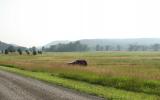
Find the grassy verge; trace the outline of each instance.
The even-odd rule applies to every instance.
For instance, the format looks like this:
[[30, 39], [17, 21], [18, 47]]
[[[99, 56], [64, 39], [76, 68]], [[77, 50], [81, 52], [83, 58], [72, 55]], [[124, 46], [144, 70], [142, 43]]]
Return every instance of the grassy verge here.
[[141, 92], [149, 94], [154, 94], [160, 96], [160, 83], [159, 81], [151, 80], [145, 80], [128, 77], [114, 77], [101, 75], [97, 75], [90, 73], [78, 73], [72, 72], [70, 73], [64, 72], [57, 75], [57, 76], [70, 79], [75, 80], [82, 81], [93, 84], [97, 84], [99, 85], [112, 87], [125, 90], [130, 91]]
[[13, 72], [22, 75], [30, 77], [44, 81], [55, 84], [63, 86], [69, 88], [77, 90], [83, 92], [99, 96], [103, 97], [109, 100], [159, 100], [160, 98], [159, 96], [146, 94], [144, 93], [140, 93], [127, 91], [114, 88], [105, 86], [95, 85], [84, 82], [68, 79], [62, 78], [55, 76], [54, 77], [51, 73], [43, 72], [33, 72], [19, 69], [15, 68], [5, 67], [0, 66], [0, 69], [3, 70]]

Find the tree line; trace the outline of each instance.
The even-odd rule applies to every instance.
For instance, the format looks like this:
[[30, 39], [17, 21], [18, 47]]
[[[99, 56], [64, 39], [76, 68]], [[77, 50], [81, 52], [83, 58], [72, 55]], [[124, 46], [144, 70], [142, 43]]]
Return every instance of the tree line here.
[[6, 49], [2, 50], [1, 51], [2, 54], [6, 54], [6, 55], [10, 53], [10, 54], [17, 53], [20, 55], [24, 54], [24, 53], [28, 55], [33, 55], [42, 54], [42, 50], [37, 50], [36, 47], [33, 47], [28, 49], [20, 48], [12, 46], [8, 46]]
[[152, 45], [147, 46], [149, 45], [142, 45], [134, 44], [130, 44], [127, 46], [118, 45], [114, 46], [110, 45], [103, 46], [99, 45], [96, 45], [95, 50], [98, 51], [160, 51], [160, 44], [156, 43]]
[[82, 44], [78, 41], [74, 42], [72, 42], [65, 44], [60, 44], [62, 43], [55, 45], [53, 45], [48, 48], [43, 48], [44, 51], [49, 52], [69, 52], [82, 51], [88, 51], [89, 49], [87, 45]]
[[78, 41], [74, 42], [72, 42], [65, 44], [61, 44], [53, 45], [48, 48], [42, 47], [42, 49], [37, 49], [36, 47], [26, 48], [16, 47], [11, 45], [9, 46], [5, 49], [1, 50], [1, 53], [6, 54], [6, 55], [10, 53], [12, 54], [13, 53], [18, 53], [20, 55], [25, 54], [29, 55], [33, 55], [42, 54], [44, 52], [73, 52], [90, 51], [92, 50], [97, 51], [160, 51], [160, 44], [156, 43], [152, 45], [145, 45], [131, 44], [127, 45], [129, 46], [117, 45], [107, 45], [103, 46], [98, 44], [93, 48], [95, 49], [93, 49], [90, 47], [84, 44], [82, 44]]
[[42, 50], [48, 52], [69, 52], [84, 51], [159, 51], [160, 49], [160, 44], [156, 43], [152, 45], [142, 45], [134, 44], [124, 45], [126, 46], [122, 45], [113, 45], [115, 46], [111, 45], [104, 45], [106, 46], [98, 44], [93, 48], [94, 47], [90, 47], [84, 44], [82, 44], [78, 41], [75, 42], [71, 42], [66, 44], [60, 44], [62, 43], [55, 45], [53, 45], [48, 48], [44, 48], [43, 46]]

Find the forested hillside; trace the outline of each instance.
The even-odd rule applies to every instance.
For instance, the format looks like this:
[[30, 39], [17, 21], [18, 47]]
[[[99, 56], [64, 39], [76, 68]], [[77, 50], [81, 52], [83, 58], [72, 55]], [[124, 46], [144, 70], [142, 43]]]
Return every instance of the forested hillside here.
[[[48, 51], [88, 51], [86, 50], [91, 51], [159, 51], [160, 49], [160, 39], [156, 38], [141, 38], [137, 39], [86, 39], [75, 41], [71, 41], [69, 44], [69, 41], [65, 42], [66, 41], [60, 42], [54, 41], [48, 45], [47, 44], [48, 48], [45, 50]], [[78, 44], [75, 43], [77, 42]], [[83, 45], [85, 46], [82, 46]]]

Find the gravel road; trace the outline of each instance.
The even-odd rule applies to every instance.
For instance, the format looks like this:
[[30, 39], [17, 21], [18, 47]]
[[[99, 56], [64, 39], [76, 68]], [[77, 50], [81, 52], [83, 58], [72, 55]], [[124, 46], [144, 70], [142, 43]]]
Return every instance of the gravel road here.
[[21, 76], [8, 72], [7, 72], [0, 70], [0, 100], [104, 100], [101, 98], [97, 97], [81, 93], [68, 89], [64, 88], [59, 86], [53, 85], [43, 82], [29, 78]]

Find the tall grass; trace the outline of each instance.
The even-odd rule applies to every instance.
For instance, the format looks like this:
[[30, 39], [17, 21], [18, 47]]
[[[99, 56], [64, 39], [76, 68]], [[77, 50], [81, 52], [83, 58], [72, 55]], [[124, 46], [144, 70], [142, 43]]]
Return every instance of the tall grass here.
[[141, 92], [149, 94], [153, 94], [158, 95], [160, 96], [160, 82], [158, 81], [143, 80], [135, 78], [123, 77], [118, 77], [120, 76], [114, 77], [110, 77], [101, 75], [97, 75], [89, 73], [76, 73], [72, 72], [74, 73], [61, 73], [57, 76], [61, 77], [71, 79], [82, 81], [83, 81], [93, 84], [100, 84], [98, 85], [108, 86], [116, 88], [125, 90], [130, 91]]
[[46, 72], [33, 72], [25, 70], [20, 70], [16, 68], [14, 68], [4, 67], [0, 66], [0, 70], [4, 70], [12, 72], [29, 77], [35, 78], [40, 80], [55, 84], [64, 86], [65, 87], [70, 88], [83, 92], [94, 95], [98, 96], [103, 97], [107, 100], [159, 100], [160, 98], [159, 96], [146, 94], [145, 93], [141, 93], [126, 91], [123, 90], [110, 87], [103, 86], [99, 85], [90, 84], [85, 82], [79, 81], [63, 78], [62, 78], [55, 76], [50, 75], [50, 73]]
[[[78, 53], [47, 53], [42, 55], [34, 56], [29, 56], [25, 55], [21, 56], [15, 55], [1, 55], [0, 58], [0, 64], [2, 65], [6, 65], [9, 67], [15, 67], [25, 70], [45, 72], [49, 72], [54, 76], [56, 76], [69, 79], [82, 81], [93, 84], [98, 84], [100, 85], [112, 87], [129, 91], [141, 92], [149, 94], [159, 95], [160, 97], [160, 53], [158, 52], [88, 52], [86, 53], [80, 52]], [[85, 59], [88, 61], [89, 65], [88, 67], [72, 66], [68, 66], [66, 63], [75, 59]]]

